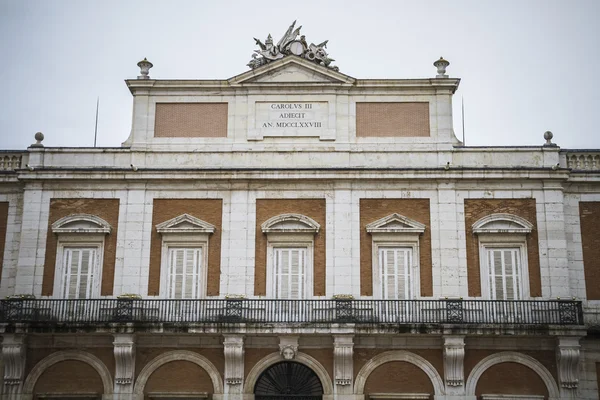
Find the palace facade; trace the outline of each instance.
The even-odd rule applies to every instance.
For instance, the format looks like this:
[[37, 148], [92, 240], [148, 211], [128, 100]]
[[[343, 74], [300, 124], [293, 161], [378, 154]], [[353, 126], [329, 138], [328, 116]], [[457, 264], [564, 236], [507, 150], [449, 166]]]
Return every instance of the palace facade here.
[[337, 71], [321, 45], [308, 44], [292, 28], [277, 45], [262, 41], [249, 71], [225, 80], [157, 80], [149, 77], [150, 63], [142, 60], [140, 77], [126, 81], [134, 99], [132, 132], [121, 148], [45, 148], [41, 133], [27, 150], [0, 152], [0, 215], [1, 303], [3, 399], [240, 399], [248, 400], [487, 399], [597, 399], [600, 371], [600, 150], [568, 150], [559, 148], [548, 131], [538, 146], [465, 147], [453, 133], [452, 98], [460, 81], [445, 74], [446, 60], [437, 60], [438, 76], [427, 79], [356, 79]]

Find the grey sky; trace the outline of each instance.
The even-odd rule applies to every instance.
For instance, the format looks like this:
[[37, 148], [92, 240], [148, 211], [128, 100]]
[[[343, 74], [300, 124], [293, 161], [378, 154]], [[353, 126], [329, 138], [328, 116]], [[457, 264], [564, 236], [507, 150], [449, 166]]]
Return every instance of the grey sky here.
[[203, 79], [226, 78], [243, 73], [255, 47], [252, 37], [264, 39], [269, 32], [277, 41], [295, 18], [310, 43], [329, 39], [328, 49], [340, 71], [356, 78], [409, 78], [434, 77], [432, 62], [441, 56], [452, 62], [447, 73], [463, 79], [454, 101], [456, 134], [461, 137], [460, 102], [465, 97], [467, 145], [540, 145], [544, 130], [552, 130], [559, 145], [564, 148], [600, 148], [600, 132], [595, 121], [600, 110], [600, 85], [597, 77], [600, 61], [600, 0], [550, 0], [358, 1], [269, 1], [97, 0], [0, 0], [0, 78], [3, 88], [0, 98], [0, 149], [22, 149], [34, 142], [33, 135], [37, 130], [45, 133], [47, 146], [92, 146], [96, 98], [100, 96], [98, 146], [119, 146], [127, 137], [131, 126], [132, 98], [123, 80], [138, 75], [137, 62], [146, 57], [155, 64], [150, 76], [159, 79]]

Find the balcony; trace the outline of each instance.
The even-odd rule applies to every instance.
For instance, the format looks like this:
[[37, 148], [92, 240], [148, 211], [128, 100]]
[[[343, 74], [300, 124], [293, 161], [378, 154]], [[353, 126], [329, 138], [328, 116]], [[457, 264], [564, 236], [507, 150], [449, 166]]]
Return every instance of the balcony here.
[[57, 327], [106, 326], [112, 324], [133, 324], [140, 327], [160, 324], [162, 328], [173, 326], [214, 326], [236, 324], [256, 325], [260, 326], [278, 324], [309, 326], [319, 326], [335, 324], [349, 324], [373, 326], [455, 325], [459, 326], [480, 325], [502, 326], [513, 325], [546, 326], [550, 325], [569, 326], [583, 325], [582, 303], [578, 301], [549, 300], [543, 301], [431, 300], [292, 300], [236, 299], [170, 300], [106, 299], [66, 300], [44, 299], [11, 299], [0, 301], [0, 322], [5, 329], [12, 330], [24, 324], [30, 327], [52, 329]]

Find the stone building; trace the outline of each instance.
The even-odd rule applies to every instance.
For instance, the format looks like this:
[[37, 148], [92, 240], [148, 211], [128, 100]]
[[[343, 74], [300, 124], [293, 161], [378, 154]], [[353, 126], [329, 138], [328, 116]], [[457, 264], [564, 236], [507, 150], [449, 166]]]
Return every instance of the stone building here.
[[600, 150], [562, 150], [547, 131], [540, 146], [466, 147], [453, 135], [452, 99], [460, 80], [446, 76], [446, 60], [436, 60], [437, 77], [429, 79], [357, 79], [337, 71], [322, 44], [309, 46], [293, 25], [276, 46], [270, 36], [250, 62], [251, 70], [226, 80], [157, 80], [149, 78], [150, 63], [142, 60], [140, 77], [126, 82], [134, 98], [132, 132], [120, 148], [45, 148], [41, 133], [27, 150], [0, 152], [0, 222], [1, 302], [3, 399], [327, 399], [597, 399], [600, 376], [600, 237]]

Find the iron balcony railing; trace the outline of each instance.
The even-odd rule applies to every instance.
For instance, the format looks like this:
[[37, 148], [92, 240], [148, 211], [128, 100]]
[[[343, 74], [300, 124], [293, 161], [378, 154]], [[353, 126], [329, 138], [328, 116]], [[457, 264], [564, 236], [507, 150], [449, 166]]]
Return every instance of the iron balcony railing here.
[[216, 323], [299, 323], [414, 324], [483, 324], [500, 325], [509, 324], [532, 325], [583, 325], [582, 303], [578, 301], [548, 300], [544, 301], [429, 300], [283, 300], [261, 299], [204, 299], [200, 300], [112, 299], [61, 300], [51, 299], [11, 299], [0, 301], [0, 323], [87, 324], [128, 322], [143, 323], [211, 324]]

